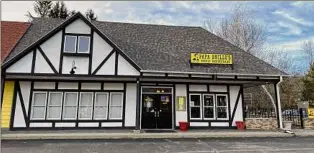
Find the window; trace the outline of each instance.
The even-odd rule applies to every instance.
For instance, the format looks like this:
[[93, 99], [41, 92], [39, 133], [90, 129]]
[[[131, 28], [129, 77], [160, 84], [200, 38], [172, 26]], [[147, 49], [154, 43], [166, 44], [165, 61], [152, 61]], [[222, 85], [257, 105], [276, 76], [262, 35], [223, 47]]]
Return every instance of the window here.
[[31, 119], [37, 120], [40, 119], [45, 119], [46, 108], [47, 94], [46, 92], [35, 92], [34, 91], [33, 96], [32, 112]]
[[75, 36], [65, 36], [64, 48], [64, 52], [71, 53], [76, 53], [76, 49], [77, 37]]
[[91, 92], [81, 92], [80, 95], [79, 112], [79, 119], [92, 119], [92, 113], [93, 109], [92, 111], [93, 105], [93, 93]]
[[216, 103], [217, 113], [217, 119], [227, 119], [228, 117], [228, 111], [227, 96], [225, 95], [217, 94], [216, 97], [217, 105]]
[[193, 119], [203, 120], [218, 119], [216, 120], [223, 119], [228, 119], [228, 98], [226, 94], [190, 94], [190, 119], [193, 120]]
[[201, 95], [199, 94], [191, 94], [190, 97], [190, 111], [191, 119], [201, 119]]
[[78, 97], [78, 93], [76, 92], [65, 92], [64, 98], [63, 115], [63, 119], [76, 119], [77, 115], [77, 109]]
[[64, 52], [67, 53], [89, 53], [90, 51], [90, 37], [88, 36], [81, 36], [65, 35], [64, 48]]
[[62, 96], [63, 96], [62, 92], [50, 92], [49, 94], [47, 110], [48, 111], [47, 114], [47, 119], [60, 119], [61, 117], [62, 100]]
[[95, 94], [94, 111], [94, 119], [107, 119], [108, 105], [108, 93], [98, 92], [96, 93]]
[[121, 120], [123, 112], [123, 92], [94, 92], [88, 91], [84, 92], [72, 91], [34, 91], [33, 94], [30, 118], [33, 120], [68, 120], [106, 120], [110, 119], [117, 120]]
[[110, 96], [110, 102], [109, 115], [109, 119], [122, 119], [122, 113], [123, 109], [122, 111], [123, 99], [123, 94], [121, 93], [111, 93]]
[[78, 39], [79, 37], [78, 51], [76, 52], [81, 53], [87, 53], [89, 52], [90, 44], [90, 37], [84, 36], [79, 36]]
[[204, 113], [203, 115], [205, 119], [211, 119], [215, 118], [215, 108], [214, 95], [210, 94], [204, 94], [203, 97], [203, 113]]

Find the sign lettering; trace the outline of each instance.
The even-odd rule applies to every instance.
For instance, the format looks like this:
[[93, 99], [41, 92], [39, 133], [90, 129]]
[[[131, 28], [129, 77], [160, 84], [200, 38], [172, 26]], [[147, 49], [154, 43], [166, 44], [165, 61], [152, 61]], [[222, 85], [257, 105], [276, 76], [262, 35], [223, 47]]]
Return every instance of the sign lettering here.
[[213, 54], [195, 53], [190, 53], [190, 60], [192, 64], [233, 64], [233, 56], [230, 54]]

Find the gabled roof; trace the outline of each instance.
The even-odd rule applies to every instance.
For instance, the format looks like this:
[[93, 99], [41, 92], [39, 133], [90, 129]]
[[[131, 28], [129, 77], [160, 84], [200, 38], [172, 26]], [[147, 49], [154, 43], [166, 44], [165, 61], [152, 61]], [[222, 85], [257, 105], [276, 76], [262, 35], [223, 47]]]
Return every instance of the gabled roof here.
[[[251, 74], [283, 75], [287, 74], [280, 71], [274, 67], [260, 59], [236, 47], [230, 43], [200, 27], [174, 26], [141, 24], [110, 22], [92, 21], [92, 24], [111, 41], [137, 65], [143, 70], [166, 71], [196, 72], [205, 73], [218, 73]], [[7, 62], [30, 46], [66, 21], [62, 19], [40, 18], [33, 19], [32, 25], [13, 51], [11, 53], [5, 61]], [[233, 68], [221, 65], [195, 66], [191, 67], [189, 62], [190, 56], [190, 52], [215, 53], [232, 54], [234, 63]]]
[[7, 21], [1, 21], [1, 62], [7, 57], [10, 52], [14, 47], [26, 31], [30, 25], [30, 23], [26, 22]]

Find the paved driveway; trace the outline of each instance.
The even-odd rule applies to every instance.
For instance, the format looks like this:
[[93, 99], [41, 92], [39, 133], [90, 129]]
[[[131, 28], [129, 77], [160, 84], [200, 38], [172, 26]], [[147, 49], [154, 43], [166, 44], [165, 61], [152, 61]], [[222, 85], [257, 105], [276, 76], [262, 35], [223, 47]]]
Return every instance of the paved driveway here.
[[2, 141], [2, 153], [158, 153], [162, 152], [171, 153], [228, 153], [236, 152], [247, 153], [288, 153], [314, 153], [314, 137], [291, 137], [289, 138], [236, 138], [208, 139], [161, 139], [155, 140], [151, 139], [133, 140], [56, 140], [34, 141]]

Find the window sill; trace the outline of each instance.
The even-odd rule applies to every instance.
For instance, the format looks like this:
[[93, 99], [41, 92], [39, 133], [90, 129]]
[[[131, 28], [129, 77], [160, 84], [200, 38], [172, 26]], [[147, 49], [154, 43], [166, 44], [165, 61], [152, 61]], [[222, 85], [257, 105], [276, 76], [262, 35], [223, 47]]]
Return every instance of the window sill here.
[[71, 53], [63, 52], [63, 55], [66, 56], [71, 56], [84, 57], [88, 57], [91, 55], [88, 53]]

